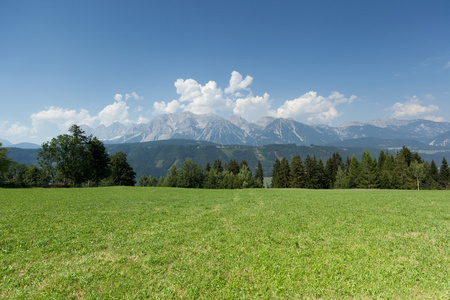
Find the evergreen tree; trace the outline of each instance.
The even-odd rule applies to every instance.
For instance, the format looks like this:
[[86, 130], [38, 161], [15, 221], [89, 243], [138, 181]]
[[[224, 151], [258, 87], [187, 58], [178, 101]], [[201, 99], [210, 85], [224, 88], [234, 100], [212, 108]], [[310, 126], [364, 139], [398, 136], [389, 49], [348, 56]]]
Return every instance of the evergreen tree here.
[[291, 181], [290, 187], [294, 188], [304, 188], [304, 170], [303, 165], [301, 159], [299, 155], [294, 155], [291, 161], [290, 175]]
[[259, 187], [263, 187], [264, 183], [264, 177], [262, 165], [260, 161], [258, 159], [258, 162], [255, 173], [255, 178], [256, 182]]
[[278, 180], [279, 178], [279, 183], [278, 187], [283, 188], [289, 188], [290, 186], [290, 168], [289, 163], [287, 159], [283, 157], [280, 163], [279, 175]]
[[213, 167], [213, 171], [214, 169], [217, 173], [221, 173], [223, 172], [223, 168], [221, 160], [217, 159], [214, 162]]
[[337, 171], [339, 166], [343, 167], [343, 162], [341, 157], [338, 152], [334, 152], [331, 157], [326, 161], [324, 173], [324, 177], [325, 181], [324, 188], [333, 188], [336, 177]]
[[431, 163], [425, 163], [425, 187], [428, 189], [440, 189], [441, 187], [439, 183], [439, 170], [434, 160], [432, 160]]
[[211, 169], [210, 163], [208, 162], [207, 161], [205, 168], [205, 172], [209, 172]]
[[98, 185], [100, 181], [108, 176], [110, 171], [109, 164], [110, 160], [109, 156], [106, 151], [104, 144], [95, 137], [89, 137], [86, 143], [87, 151], [87, 158], [89, 166], [86, 179], [88, 180], [88, 187], [91, 181], [96, 185]]
[[175, 187], [177, 186], [178, 178], [178, 172], [175, 162], [170, 168], [167, 175], [166, 176], [163, 183], [163, 186], [168, 187]]
[[228, 164], [226, 164], [225, 168], [226, 170], [234, 175], [237, 175], [239, 173], [240, 169], [239, 165], [236, 161], [232, 159]]
[[136, 174], [128, 163], [126, 154], [122, 152], [118, 152], [111, 156], [110, 166], [111, 168], [111, 173], [110, 178], [111, 182], [116, 186], [134, 186], [136, 183], [135, 178]]
[[403, 151], [399, 151], [401, 152], [398, 152], [395, 158], [395, 165], [394, 174], [396, 179], [396, 183], [395, 188], [402, 189], [409, 189], [414, 188], [414, 183], [413, 181], [409, 175], [410, 174], [407, 162], [404, 156]]
[[439, 173], [439, 182], [442, 188], [444, 189], [448, 189], [449, 185], [450, 175], [450, 170], [447, 161], [445, 157], [443, 157]]
[[271, 187], [273, 188], [277, 188], [281, 187], [280, 180], [280, 169], [281, 163], [279, 159], [277, 157], [273, 166], [272, 173], [272, 178]]
[[250, 170], [246, 165], [242, 165], [242, 166], [238, 175], [237, 176], [241, 184], [241, 188], [250, 188], [255, 187], [255, 181]]
[[348, 187], [351, 188], [355, 188], [360, 187], [361, 177], [361, 172], [360, 165], [355, 155], [353, 155], [350, 161], [350, 163], [348, 173]]
[[360, 173], [359, 182], [358, 186], [361, 188], [365, 188], [369, 189], [372, 188], [376, 188], [376, 172], [377, 174], [376, 165], [376, 161], [372, 160], [372, 158], [369, 152], [368, 151], [364, 151], [362, 155], [362, 158], [360, 166]]
[[338, 169], [336, 173], [336, 179], [334, 183], [334, 187], [332, 188], [341, 189], [347, 189], [348, 187], [348, 178], [341, 166], [338, 166]]

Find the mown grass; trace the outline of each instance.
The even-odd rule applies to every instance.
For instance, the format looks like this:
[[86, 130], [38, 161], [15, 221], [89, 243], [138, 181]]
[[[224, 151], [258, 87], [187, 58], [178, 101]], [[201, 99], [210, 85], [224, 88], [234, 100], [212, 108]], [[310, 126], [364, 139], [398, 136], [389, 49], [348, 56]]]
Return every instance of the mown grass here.
[[182, 189], [118, 187], [82, 189], [0, 189], [0, 298], [87, 298], [115, 298], [144, 299], [148, 298], [269, 299], [357, 299], [385, 298], [390, 299], [450, 299], [450, 193], [445, 191], [386, 191], [376, 190], [328, 191], [306, 190], [190, 190]]

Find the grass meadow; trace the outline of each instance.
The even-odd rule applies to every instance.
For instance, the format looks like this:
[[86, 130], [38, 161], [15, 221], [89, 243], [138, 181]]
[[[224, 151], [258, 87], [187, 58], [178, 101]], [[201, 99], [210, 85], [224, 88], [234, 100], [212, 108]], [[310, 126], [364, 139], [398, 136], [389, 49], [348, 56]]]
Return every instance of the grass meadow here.
[[107, 188], [61, 189], [0, 189], [0, 299], [94, 299], [124, 298], [129, 299], [358, 299], [450, 299], [450, 191], [322, 190], [283, 190], [267, 189], [227, 190], [205, 190], [161, 188], [112, 187]]

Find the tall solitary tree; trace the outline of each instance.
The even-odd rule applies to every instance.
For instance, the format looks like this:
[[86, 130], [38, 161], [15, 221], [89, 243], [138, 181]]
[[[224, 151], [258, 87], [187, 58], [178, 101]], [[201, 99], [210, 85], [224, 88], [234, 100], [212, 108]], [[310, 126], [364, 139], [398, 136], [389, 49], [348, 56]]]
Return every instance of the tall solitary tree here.
[[135, 178], [136, 174], [128, 163], [126, 154], [122, 152], [118, 152], [111, 156], [110, 166], [111, 170], [110, 178], [112, 183], [117, 186], [134, 186], [136, 183]]

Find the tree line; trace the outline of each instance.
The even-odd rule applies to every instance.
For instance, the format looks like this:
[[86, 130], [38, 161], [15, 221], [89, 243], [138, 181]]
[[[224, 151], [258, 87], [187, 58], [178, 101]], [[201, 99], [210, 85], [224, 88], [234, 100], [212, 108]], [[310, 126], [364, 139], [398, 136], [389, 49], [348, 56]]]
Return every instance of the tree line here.
[[395, 156], [387, 151], [381, 151], [378, 158], [372, 158], [368, 151], [364, 151], [360, 161], [355, 156], [347, 157], [345, 162], [338, 153], [334, 153], [325, 163], [314, 156], [307, 156], [303, 162], [299, 155], [294, 156], [290, 163], [284, 158], [276, 160], [273, 166], [271, 187], [276, 188], [340, 189], [360, 188], [365, 189], [377, 188], [384, 189], [449, 189], [450, 171], [445, 156], [439, 169], [433, 159], [430, 163], [424, 161], [418, 153], [412, 153], [407, 147], [403, 147]]
[[179, 169], [175, 163], [170, 168], [166, 176], [162, 176], [158, 179], [152, 176], [142, 175], [139, 180], [139, 186], [150, 186], [171, 187], [194, 188], [219, 189], [259, 188], [263, 187], [264, 177], [262, 166], [260, 161], [258, 161], [254, 177], [245, 159], [238, 163], [234, 160], [230, 160], [227, 164], [216, 158], [212, 166], [208, 161], [204, 169], [191, 159], [186, 159], [181, 165]]
[[0, 185], [8, 187], [25, 187], [29, 186], [33, 187], [42, 186], [73, 186], [77, 187], [84, 186], [101, 186], [124, 185], [132, 186], [136, 184], [135, 177], [136, 174], [128, 163], [126, 155], [122, 151], [109, 156], [102, 142], [92, 135], [86, 136], [84, 131], [77, 125], [73, 125], [69, 129], [70, 134], [66, 134], [60, 135], [48, 142], [42, 144], [41, 148], [37, 151], [37, 158], [39, 167], [34, 165], [30, 166], [23, 165], [10, 160], [6, 156], [6, 148], [0, 148]]

